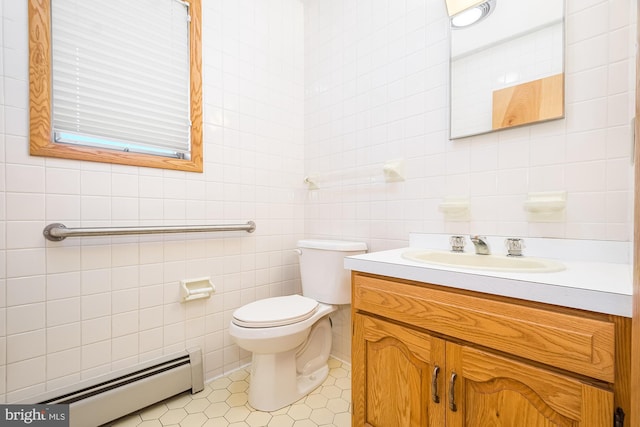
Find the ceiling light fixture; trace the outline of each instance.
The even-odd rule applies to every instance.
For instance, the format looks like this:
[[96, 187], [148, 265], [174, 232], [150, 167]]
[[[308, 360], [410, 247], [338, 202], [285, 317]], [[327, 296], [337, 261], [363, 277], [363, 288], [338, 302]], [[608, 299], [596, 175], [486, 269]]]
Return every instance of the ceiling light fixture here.
[[459, 29], [467, 27], [480, 22], [491, 14], [495, 8], [496, 0], [488, 0], [481, 4], [465, 10], [451, 17], [451, 25], [453, 29]]

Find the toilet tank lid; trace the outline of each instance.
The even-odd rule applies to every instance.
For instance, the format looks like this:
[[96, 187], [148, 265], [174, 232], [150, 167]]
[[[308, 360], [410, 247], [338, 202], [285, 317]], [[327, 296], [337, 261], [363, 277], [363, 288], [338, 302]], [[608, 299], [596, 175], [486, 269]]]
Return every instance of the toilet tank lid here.
[[297, 247], [302, 248], [337, 251], [366, 251], [367, 247], [366, 243], [362, 242], [335, 240], [321, 240], [310, 239], [306, 240], [301, 240], [297, 242]]

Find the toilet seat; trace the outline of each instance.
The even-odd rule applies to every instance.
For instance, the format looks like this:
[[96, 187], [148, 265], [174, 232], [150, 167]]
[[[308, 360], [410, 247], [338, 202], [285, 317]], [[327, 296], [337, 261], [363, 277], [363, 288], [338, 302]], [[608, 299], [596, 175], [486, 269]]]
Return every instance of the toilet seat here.
[[291, 324], [303, 321], [313, 316], [318, 309], [319, 303], [313, 299], [299, 295], [291, 295], [287, 296], [268, 298], [256, 301], [239, 308], [233, 314], [233, 323], [239, 326], [250, 328], [263, 328], [290, 325]]

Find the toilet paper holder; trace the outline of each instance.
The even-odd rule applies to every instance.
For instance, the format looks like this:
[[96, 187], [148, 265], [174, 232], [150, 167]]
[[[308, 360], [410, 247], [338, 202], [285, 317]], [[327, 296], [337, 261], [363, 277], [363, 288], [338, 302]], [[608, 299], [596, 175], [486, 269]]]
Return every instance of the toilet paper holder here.
[[215, 287], [211, 281], [210, 276], [201, 278], [181, 280], [180, 283], [180, 294], [182, 302], [186, 302], [199, 299], [208, 298], [215, 292]]

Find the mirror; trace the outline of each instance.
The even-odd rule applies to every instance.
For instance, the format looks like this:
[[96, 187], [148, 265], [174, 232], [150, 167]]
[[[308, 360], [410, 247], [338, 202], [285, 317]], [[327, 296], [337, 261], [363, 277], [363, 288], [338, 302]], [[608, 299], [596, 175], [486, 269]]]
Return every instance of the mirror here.
[[[548, 120], [564, 118], [564, 1], [557, 0], [446, 0], [448, 12], [452, 18], [450, 68], [450, 138], [455, 139]], [[457, 27], [454, 20], [474, 8], [491, 9], [487, 15], [474, 24], [464, 27]]]

